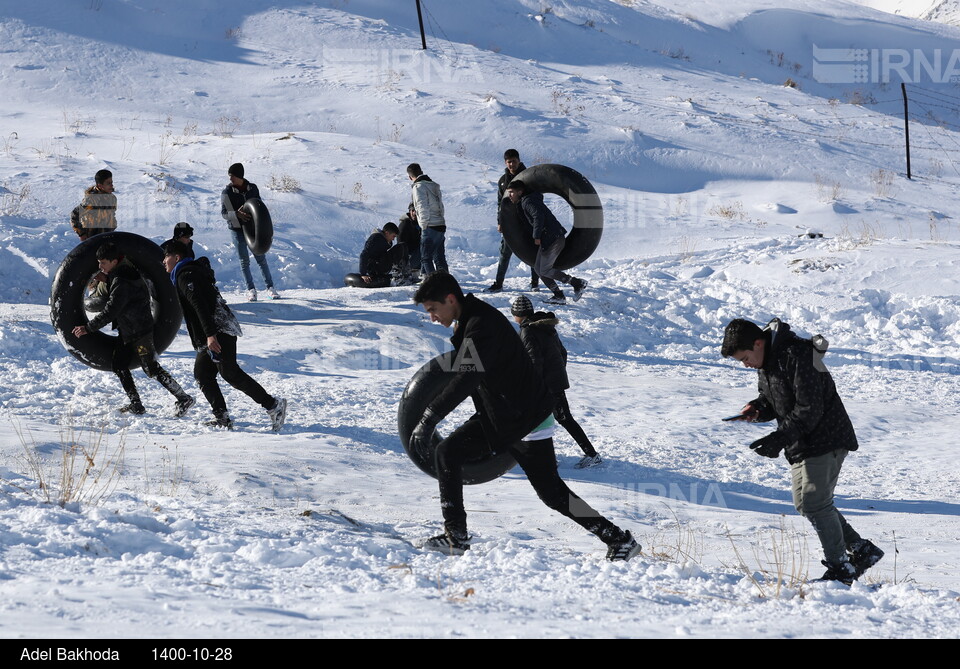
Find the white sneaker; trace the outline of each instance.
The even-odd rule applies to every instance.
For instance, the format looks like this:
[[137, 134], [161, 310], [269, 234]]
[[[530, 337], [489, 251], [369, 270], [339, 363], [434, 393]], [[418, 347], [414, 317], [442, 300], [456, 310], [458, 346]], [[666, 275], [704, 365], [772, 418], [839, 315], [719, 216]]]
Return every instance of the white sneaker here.
[[247, 298], [249, 302], [256, 302], [257, 300], [257, 293], [256, 289], [249, 289], [247, 292]]
[[575, 466], [575, 468], [580, 469], [590, 468], [604, 464], [599, 454], [593, 456], [583, 456]]
[[268, 287], [267, 291], [269, 295], [270, 299], [280, 299], [280, 294], [272, 287]]
[[285, 421], [287, 408], [287, 400], [283, 398], [277, 398], [273, 408], [266, 410], [271, 419], [273, 431], [278, 432], [282, 427]]

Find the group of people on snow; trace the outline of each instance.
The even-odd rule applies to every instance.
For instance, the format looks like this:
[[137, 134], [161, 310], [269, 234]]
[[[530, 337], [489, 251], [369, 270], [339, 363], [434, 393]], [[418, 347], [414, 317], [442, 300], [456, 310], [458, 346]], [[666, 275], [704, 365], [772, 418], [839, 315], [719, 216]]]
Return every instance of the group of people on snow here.
[[[360, 274], [365, 285], [372, 287], [407, 285], [415, 282], [435, 271], [449, 272], [445, 251], [446, 222], [440, 186], [427, 175], [417, 162], [407, 166], [406, 174], [411, 183], [412, 198], [407, 211], [398, 224], [391, 222], [376, 230], [368, 237], [360, 257]], [[516, 206], [527, 226], [538, 250], [531, 272], [530, 290], [538, 292], [541, 279], [553, 295], [545, 301], [555, 304], [565, 304], [566, 296], [557, 284], [558, 281], [569, 284], [573, 290], [574, 300], [579, 300], [587, 286], [587, 282], [555, 268], [556, 262], [566, 243], [566, 231], [544, 202], [543, 195], [515, 177], [526, 169], [516, 149], [508, 149], [504, 154], [505, 171], [498, 181], [497, 227], [499, 232], [501, 206]], [[513, 251], [505, 237], [501, 237], [499, 262], [495, 281], [486, 291], [501, 292]]]
[[[421, 282], [413, 298], [435, 322], [453, 329], [452, 344], [457, 351], [467, 345], [482, 363], [456, 369], [440, 394], [428, 405], [409, 438], [413, 448], [429, 448], [439, 422], [470, 396], [477, 413], [434, 446], [444, 531], [424, 542], [424, 547], [459, 555], [471, 547], [463, 496], [463, 466], [469, 459], [507, 450], [521, 466], [542, 501], [604, 541], [609, 560], [629, 560], [642, 550], [630, 532], [612, 523], [569, 489], [558, 473], [553, 438], [558, 422], [570, 433], [584, 453], [577, 467], [597, 466], [603, 461], [570, 411], [565, 391], [571, 386], [566, 372], [567, 352], [556, 330], [559, 320], [554, 312], [536, 311], [527, 295], [516, 296], [509, 308], [520, 332], [497, 309], [463, 290], [448, 268], [445, 253], [446, 223], [440, 187], [414, 162], [407, 167], [413, 198], [399, 224], [389, 222], [369, 236], [360, 255], [360, 273], [367, 284], [388, 285], [399, 277]], [[852, 424], [823, 361], [825, 339], [803, 339], [777, 318], [763, 328], [750, 321], [735, 318], [726, 327], [720, 353], [758, 371], [759, 395], [726, 421], [777, 422], [777, 430], [749, 444], [756, 454], [773, 459], [784, 454], [791, 468], [793, 502], [798, 512], [812, 523], [824, 551], [824, 578], [849, 584], [882, 558], [883, 551], [856, 532], [834, 506], [834, 492], [845, 456], [859, 447]], [[216, 378], [218, 374], [267, 410], [275, 430], [283, 426], [287, 400], [270, 395], [236, 363], [240, 325], [220, 294], [207, 258], [195, 258], [191, 226], [178, 222], [172, 238], [163, 244], [164, 265], [176, 289], [196, 354], [194, 377], [215, 414], [211, 425], [230, 428], [232, 424]], [[86, 325], [78, 325], [73, 333], [80, 337], [113, 321], [119, 331], [113, 368], [130, 400], [120, 411], [145, 412], [127, 366], [136, 355], [145, 373], [176, 397], [175, 415], [183, 415], [195, 402], [157, 362], [147, 288], [136, 270], [112, 243], [98, 249], [99, 281], [107, 285], [101, 312]], [[579, 300], [588, 283], [554, 268], [567, 234], [542, 198], [517, 176], [525, 169], [517, 150], [504, 153], [505, 171], [498, 183], [498, 207], [516, 205], [538, 248], [530, 279], [529, 290], [538, 291], [541, 280], [552, 293], [552, 303], [566, 303], [557, 281], [569, 284]], [[112, 175], [103, 169], [70, 218], [81, 239], [116, 228]], [[229, 169], [230, 184], [222, 192], [222, 212], [233, 234], [250, 299], [256, 299], [242, 227], [245, 215], [241, 208], [247, 199], [260, 196], [256, 186], [245, 179], [239, 162]], [[486, 292], [501, 292], [513, 250], [503, 237], [495, 281]], [[272, 298], [277, 296], [265, 257], [254, 255]]]
[[[218, 375], [266, 409], [273, 429], [278, 432], [286, 420], [287, 400], [268, 393], [239, 366], [237, 359], [237, 338], [242, 334], [240, 324], [217, 288], [215, 275], [207, 257], [196, 258], [192, 228], [186, 221], [175, 224], [172, 238], [162, 244], [164, 266], [175, 288], [191, 341], [196, 351], [193, 377], [210, 406], [215, 418], [207, 424], [232, 430], [233, 424], [217, 379]], [[153, 337], [154, 323], [150, 291], [140, 272], [115, 242], [106, 242], [97, 249], [98, 272], [91, 281], [87, 308], [98, 312], [88, 323], [76, 325], [71, 332], [80, 339], [112, 323], [118, 333], [112, 355], [111, 366], [128, 398], [128, 402], [118, 410], [122, 413], [143, 415], [146, 411], [129, 368], [135, 357], [147, 376], [156, 380], [175, 397], [174, 416], [181, 417], [196, 403], [159, 363]], [[116, 198], [110, 171], [102, 170], [97, 173], [95, 186], [87, 190], [83, 201], [70, 215], [80, 240], [116, 229]], [[247, 199], [260, 196], [256, 186], [243, 178], [244, 166], [236, 162], [229, 170], [230, 183], [222, 193], [222, 214], [234, 231], [247, 214], [240, 209]], [[241, 230], [235, 238], [251, 299], [257, 299], [250, 275], [248, 249]], [[255, 255], [272, 297], [277, 297], [265, 258]]]

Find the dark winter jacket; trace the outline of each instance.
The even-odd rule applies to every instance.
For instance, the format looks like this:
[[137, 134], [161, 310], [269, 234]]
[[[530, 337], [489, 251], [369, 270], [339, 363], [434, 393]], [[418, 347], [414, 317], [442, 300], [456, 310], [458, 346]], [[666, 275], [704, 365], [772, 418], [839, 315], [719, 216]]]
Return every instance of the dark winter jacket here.
[[510, 183], [519, 173], [526, 169], [526, 166], [521, 162], [519, 165], [518, 170], [516, 174], [512, 174], [509, 170], [505, 168], [504, 173], [500, 178], [498, 182], [498, 194], [497, 205], [498, 221], [499, 217], [500, 208]]
[[405, 244], [408, 249], [416, 249], [420, 248], [421, 242], [421, 231], [418, 223], [411, 218], [408, 214], [404, 214], [398, 221], [398, 241]]
[[495, 308], [470, 294], [465, 297], [459, 322], [451, 341], [457, 354], [451, 380], [430, 405], [431, 411], [442, 417], [450, 413], [468, 396], [472, 398], [491, 446], [515, 442], [528, 434], [552, 413], [553, 402], [540, 375], [536, 372], [516, 331], [506, 317]]
[[[190, 239], [188, 242], [184, 243], [188, 253], [187, 257], [192, 259], [196, 258], [195, 243], [193, 239]], [[172, 238], [165, 241], [161, 246], [163, 248], [167, 244], [176, 241], [180, 241], [176, 238]], [[201, 252], [204, 252], [203, 248], [200, 247]]]
[[122, 261], [108, 276], [108, 296], [99, 314], [89, 321], [88, 330], [92, 332], [99, 330], [109, 323], [113, 323], [113, 327], [118, 330], [121, 338], [126, 342], [132, 342], [153, 330], [154, 320], [150, 304], [150, 293], [147, 285], [134, 265]]
[[171, 273], [171, 279], [177, 289], [179, 299], [190, 338], [196, 351], [206, 349], [208, 337], [223, 333], [239, 337], [242, 333], [239, 323], [217, 288], [215, 275], [206, 256], [195, 260], [184, 259], [179, 262]]
[[526, 192], [520, 200], [520, 208], [526, 219], [533, 228], [533, 238], [541, 241], [540, 248], [547, 248], [558, 239], [565, 236], [566, 231], [559, 222], [544, 202], [543, 195], [535, 192]]
[[235, 211], [244, 205], [246, 201], [253, 198], [260, 199], [258, 187], [254, 184], [245, 180], [242, 188], [235, 187], [231, 184], [227, 185], [222, 192], [221, 196], [222, 208], [221, 214], [223, 218], [227, 220], [230, 228], [234, 229], [238, 229], [242, 227]]
[[778, 431], [789, 441], [784, 451], [788, 461], [792, 464], [842, 448], [852, 451], [857, 450], [858, 444], [854, 429], [836, 389], [833, 379], [823, 364], [823, 353], [814, 348], [812, 341], [796, 336], [787, 324], [775, 319], [770, 322], [765, 330], [766, 341], [764, 362], [758, 373], [760, 396], [750, 403], [759, 411], [758, 421], [778, 420]]
[[382, 231], [378, 229], [368, 238], [360, 255], [359, 272], [362, 276], [384, 276], [389, 274], [391, 269], [391, 263], [388, 255], [391, 245]]
[[569, 388], [570, 386], [566, 370], [567, 352], [556, 330], [558, 320], [553, 312], [537, 312], [520, 323], [520, 337], [536, 371], [542, 375], [550, 393], [555, 395]]

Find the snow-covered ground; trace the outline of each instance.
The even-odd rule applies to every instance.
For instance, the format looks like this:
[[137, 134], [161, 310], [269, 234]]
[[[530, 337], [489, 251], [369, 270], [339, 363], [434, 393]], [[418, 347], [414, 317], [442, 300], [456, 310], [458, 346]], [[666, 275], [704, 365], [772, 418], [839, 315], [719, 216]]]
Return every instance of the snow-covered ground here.
[[[960, 637], [960, 475], [953, 452], [960, 429], [960, 287], [955, 196], [960, 176], [960, 89], [948, 82], [910, 85], [913, 180], [904, 177], [902, 101], [896, 83], [825, 84], [812, 75], [813, 48], [959, 49], [960, 29], [837, 0], [693, 2], [672, 0], [424, 1], [429, 51], [421, 51], [414, 4], [371, 0], [194, 2], [149, 0], [18, 3], [1, 0], [0, 44], [0, 421], [0, 638], [601, 637]], [[480, 293], [494, 278], [499, 240], [493, 218], [503, 149], [517, 147], [526, 163], [567, 163], [590, 178], [604, 201], [606, 227], [598, 253], [576, 270], [592, 285], [582, 302], [560, 310], [560, 331], [571, 354], [571, 406], [606, 461], [599, 469], [575, 470], [578, 448], [564, 432], [556, 438], [561, 474], [579, 494], [639, 538], [645, 551], [630, 563], [607, 563], [600, 543], [542, 505], [518, 470], [465, 493], [476, 544], [460, 559], [420, 552], [413, 544], [439, 529], [437, 485], [406, 458], [396, 433], [397, 400], [417, 367], [448, 347], [448, 332], [428, 321], [405, 287], [368, 291], [340, 287], [370, 230], [401, 215], [410, 197], [404, 167], [415, 160], [444, 188], [451, 268], [469, 290]], [[178, 220], [190, 221], [244, 327], [240, 363], [270, 391], [290, 399], [290, 418], [281, 434], [271, 433], [264, 413], [238, 392], [225, 392], [238, 429], [231, 434], [205, 427], [206, 405], [174, 420], [167, 392], [135, 371], [149, 413], [132, 419], [115, 413], [123, 398], [114, 376], [86, 368], [63, 349], [50, 324], [48, 297], [55, 270], [75, 243], [68, 214], [102, 166], [114, 171], [121, 228], [163, 241]], [[886, 550], [886, 558], [851, 588], [805, 583], [822, 572], [816, 536], [791, 507], [787, 463], [755, 457], [745, 446], [769, 427], [721, 423], [755, 393], [755, 375], [718, 355], [723, 325], [738, 316], [762, 322], [779, 315], [804, 335], [823, 333], [832, 343], [827, 359], [863, 446], [846, 460], [837, 504], [854, 526]], [[260, 187], [277, 227], [269, 259], [284, 300], [248, 303], [218, 204], [228, 165], [239, 160]], [[184, 332], [161, 359], [192, 393], [192, 352]], [[525, 268], [512, 268], [506, 293], [483, 298], [503, 310], [527, 282]], [[64, 442], [95, 452], [92, 459], [62, 457]], [[72, 468], [83, 485], [65, 490], [62, 473]]]

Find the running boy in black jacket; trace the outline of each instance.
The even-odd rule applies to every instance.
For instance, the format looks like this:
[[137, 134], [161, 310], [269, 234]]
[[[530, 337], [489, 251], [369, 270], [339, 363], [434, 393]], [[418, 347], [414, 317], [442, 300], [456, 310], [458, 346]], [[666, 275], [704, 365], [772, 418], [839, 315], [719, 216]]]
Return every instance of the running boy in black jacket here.
[[165, 267], [177, 291], [190, 338], [197, 353], [194, 369], [194, 376], [202, 392], [211, 406], [215, 419], [209, 425], [233, 429], [233, 423], [228, 413], [224, 397], [217, 381], [218, 374], [231, 385], [247, 395], [267, 411], [274, 431], [280, 431], [286, 418], [287, 400], [271, 395], [239, 366], [237, 359], [237, 338], [242, 334], [239, 323], [217, 288], [215, 276], [207, 258], [192, 259], [185, 245], [178, 241], [167, 241], [163, 246]]
[[75, 336], [80, 337], [99, 330], [112, 321], [119, 333], [114, 348], [112, 362], [113, 369], [129, 399], [129, 403], [118, 410], [122, 413], [141, 415], [146, 412], [129, 368], [132, 359], [136, 355], [147, 377], [154, 378], [176, 398], [174, 413], [177, 417], [184, 415], [195, 402], [158, 362], [153, 337], [154, 319], [151, 311], [149, 291], [139, 272], [132, 263], [124, 262], [124, 257], [115, 243], [104, 243], [97, 251], [98, 266], [108, 286], [107, 297], [102, 309], [87, 325], [78, 325], [72, 330]]
[[565, 392], [571, 386], [566, 372], [567, 352], [556, 330], [558, 320], [553, 312], [534, 312], [532, 303], [526, 296], [520, 295], [514, 299], [511, 305], [511, 313], [520, 327], [520, 336], [524, 346], [537, 372], [541, 374], [555, 402], [553, 412], [555, 418], [577, 442], [584, 454], [583, 458], [577, 463], [576, 468], [586, 468], [601, 465], [602, 460], [582, 428], [572, 416]]
[[456, 351], [470, 351], [473, 363], [452, 371], [444, 390], [430, 403], [410, 438], [415, 449], [422, 450], [432, 443], [437, 424], [467, 398], [471, 397], [477, 413], [436, 445], [437, 474], [445, 532], [427, 541], [424, 548], [459, 554], [469, 549], [469, 537], [463, 498], [463, 465], [466, 460], [489, 452], [506, 450], [513, 456], [544, 503], [600, 538], [608, 547], [607, 560], [629, 560], [641, 551], [630, 532], [621, 529], [605, 518], [570, 490], [558, 474], [552, 438], [554, 423], [551, 411], [553, 403], [540, 374], [536, 373], [516, 332], [506, 317], [495, 308], [472, 295], [464, 295], [456, 279], [445, 272], [435, 272], [425, 279], [414, 297], [415, 303], [422, 305], [433, 321], [455, 329], [451, 341]]

